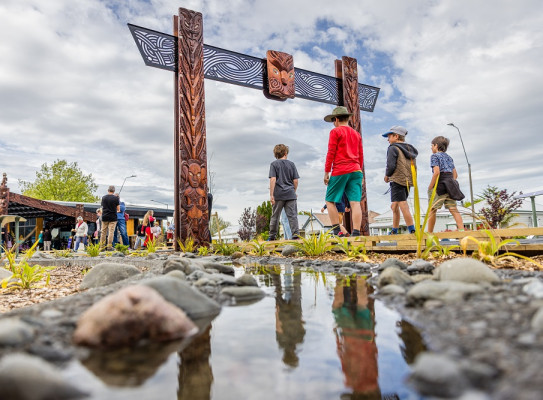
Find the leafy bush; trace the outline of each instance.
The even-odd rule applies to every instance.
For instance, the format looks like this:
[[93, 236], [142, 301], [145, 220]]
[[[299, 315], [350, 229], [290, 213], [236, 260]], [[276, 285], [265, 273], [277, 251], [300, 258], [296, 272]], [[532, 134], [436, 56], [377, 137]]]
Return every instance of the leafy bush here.
[[316, 235], [312, 234], [305, 237], [306, 238], [301, 238], [301, 242], [297, 241], [288, 243], [292, 245], [297, 248], [306, 255], [311, 256], [318, 256], [328, 252], [333, 249], [334, 245], [330, 243], [332, 236], [331, 231], [327, 231], [327, 232]]
[[150, 253], [155, 253], [157, 249], [157, 242], [155, 238], [150, 238], [147, 242], [147, 252]]
[[194, 252], [196, 248], [194, 240], [192, 236], [190, 236], [185, 239], [185, 242], [182, 242], [181, 239], [177, 239], [177, 242], [179, 246], [181, 251], [186, 253], [190, 253]]
[[120, 243], [117, 243], [115, 246], [116, 251], [120, 252], [126, 255], [129, 253], [129, 247], [128, 245], [124, 245]]
[[203, 256], [207, 256], [209, 253], [209, 248], [205, 246], [202, 246], [198, 247], [198, 255]]
[[213, 246], [214, 253], [217, 254], [221, 254], [225, 256], [231, 256], [234, 252], [239, 251], [241, 250], [239, 246], [235, 244], [223, 243], [215, 243]]
[[68, 258], [73, 257], [72, 253], [70, 249], [62, 249], [58, 250], [53, 250], [54, 257], [57, 258], [61, 258], [63, 257]]
[[341, 251], [343, 251], [349, 259], [362, 258], [365, 262], [369, 261], [369, 257], [367, 256], [367, 252], [365, 242], [355, 246], [355, 245], [346, 238], [342, 238], [344, 239], [339, 239], [337, 244]]
[[[15, 247], [8, 251], [8, 250], [4, 248], [9, 265], [8, 269], [14, 274], [10, 277], [6, 278], [1, 281], [2, 288], [11, 290], [18, 289], [28, 289], [45, 286], [49, 285], [50, 277], [49, 271], [55, 269], [55, 267], [44, 267], [39, 265], [29, 266], [28, 261], [35, 252], [38, 241], [31, 248], [26, 251], [19, 263], [16, 262]], [[45, 278], [45, 283], [40, 283]]]
[[473, 257], [479, 258], [479, 260], [495, 265], [501, 259], [510, 259], [519, 258], [524, 259], [543, 269], [543, 265], [528, 257], [512, 252], [507, 251], [502, 254], [498, 254], [502, 248], [510, 244], [518, 245], [519, 244], [518, 240], [512, 239], [506, 239], [498, 242], [490, 230], [483, 230], [489, 236], [489, 241], [479, 240], [470, 235], [465, 237], [459, 242], [465, 257], [469, 241], [475, 242], [478, 248], [473, 254]]
[[91, 257], [97, 257], [100, 253], [101, 250], [99, 242], [95, 244], [89, 244], [86, 248], [86, 253]]

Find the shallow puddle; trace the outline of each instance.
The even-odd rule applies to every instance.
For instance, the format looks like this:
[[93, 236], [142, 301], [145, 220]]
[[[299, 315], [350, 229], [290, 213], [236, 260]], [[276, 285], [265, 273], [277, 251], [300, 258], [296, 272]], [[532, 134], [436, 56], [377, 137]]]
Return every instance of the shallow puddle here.
[[78, 385], [92, 393], [91, 399], [164, 399], [193, 400], [216, 399], [272, 400], [301, 399], [423, 399], [404, 384], [412, 359], [424, 348], [420, 336], [412, 326], [371, 296], [372, 290], [363, 276], [348, 277], [289, 266], [236, 267], [236, 276], [252, 272], [268, 296], [256, 303], [223, 308], [220, 314], [205, 331], [190, 343], [174, 343], [134, 350], [103, 353], [95, 352], [85, 361], [72, 363], [63, 373]]

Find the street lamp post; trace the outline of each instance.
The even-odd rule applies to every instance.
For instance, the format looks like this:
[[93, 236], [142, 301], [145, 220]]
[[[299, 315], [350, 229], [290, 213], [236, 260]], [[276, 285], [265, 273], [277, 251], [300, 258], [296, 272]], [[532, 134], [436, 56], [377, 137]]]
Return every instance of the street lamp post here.
[[130, 175], [132, 176], [125, 177], [122, 185], [118, 193], [119, 193], [119, 196], [121, 192], [127, 179], [136, 177], [136, 175]]
[[458, 127], [454, 125], [455, 124], [451, 122], [446, 125], [454, 127], [458, 131], [463, 149], [466, 159], [468, 167], [469, 180], [470, 186], [471, 207], [472, 213], [472, 224], [473, 224], [472, 228], [475, 229], [475, 219], [474, 202], [473, 191], [472, 180], [471, 169], [471, 165], [468, 159], [461, 134], [461, 133]]
[[150, 201], [165, 205], [167, 210], [169, 209], [169, 205], [166, 203], [165, 203], [158, 201], [154, 200], [150, 200]]

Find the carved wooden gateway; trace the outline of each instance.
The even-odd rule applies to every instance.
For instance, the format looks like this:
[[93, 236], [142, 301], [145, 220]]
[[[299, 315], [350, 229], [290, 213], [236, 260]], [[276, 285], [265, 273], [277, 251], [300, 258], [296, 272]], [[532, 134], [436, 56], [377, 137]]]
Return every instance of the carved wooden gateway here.
[[[175, 72], [175, 152], [175, 180], [174, 184], [175, 202], [175, 242], [178, 250], [177, 238], [184, 240], [191, 235], [199, 245], [207, 244], [209, 240], [207, 190], [207, 159], [205, 113], [204, 78], [263, 90], [265, 97], [281, 100], [295, 97], [337, 105], [344, 105], [354, 114], [349, 125], [361, 133], [360, 110], [373, 112], [379, 92], [379, 88], [358, 83], [357, 62], [355, 58], [343, 57], [335, 62], [336, 78], [293, 67], [293, 57], [287, 53], [269, 50], [266, 58], [258, 58], [203, 44], [202, 13], [180, 8], [179, 15], [173, 17], [173, 35], [167, 34], [128, 24], [130, 30], [146, 65]], [[363, 214], [361, 232], [367, 236], [369, 232], [365, 178], [364, 173], [362, 208]]]

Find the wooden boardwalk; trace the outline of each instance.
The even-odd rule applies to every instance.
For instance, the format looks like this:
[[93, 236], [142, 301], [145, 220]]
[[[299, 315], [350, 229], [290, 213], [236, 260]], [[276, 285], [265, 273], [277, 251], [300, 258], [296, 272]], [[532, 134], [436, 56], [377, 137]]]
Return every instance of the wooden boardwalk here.
[[[361, 236], [347, 239], [355, 245], [365, 243], [366, 251], [381, 252], [415, 252], [417, 249], [417, 242], [415, 234], [402, 234], [398, 235]], [[523, 237], [534, 235], [543, 237], [543, 227], [536, 228], [521, 228], [499, 229], [491, 230], [492, 235], [498, 243], [506, 239], [516, 239], [520, 237], [518, 245], [512, 244], [505, 247], [503, 251], [510, 251], [522, 254], [537, 255], [543, 255], [543, 241], [540, 243], [528, 243]], [[440, 239], [440, 244], [447, 247], [447, 240], [451, 241], [450, 245], [457, 244], [463, 237], [470, 236], [480, 241], [489, 241], [490, 239], [486, 232], [482, 231], [458, 231], [433, 233], [433, 235]], [[470, 240], [468, 246], [468, 251], [472, 251], [477, 249], [477, 244]], [[283, 244], [289, 241], [278, 241], [268, 242], [271, 244]], [[425, 248], [424, 241], [421, 249]], [[425, 238], [429, 234], [425, 233]]]

